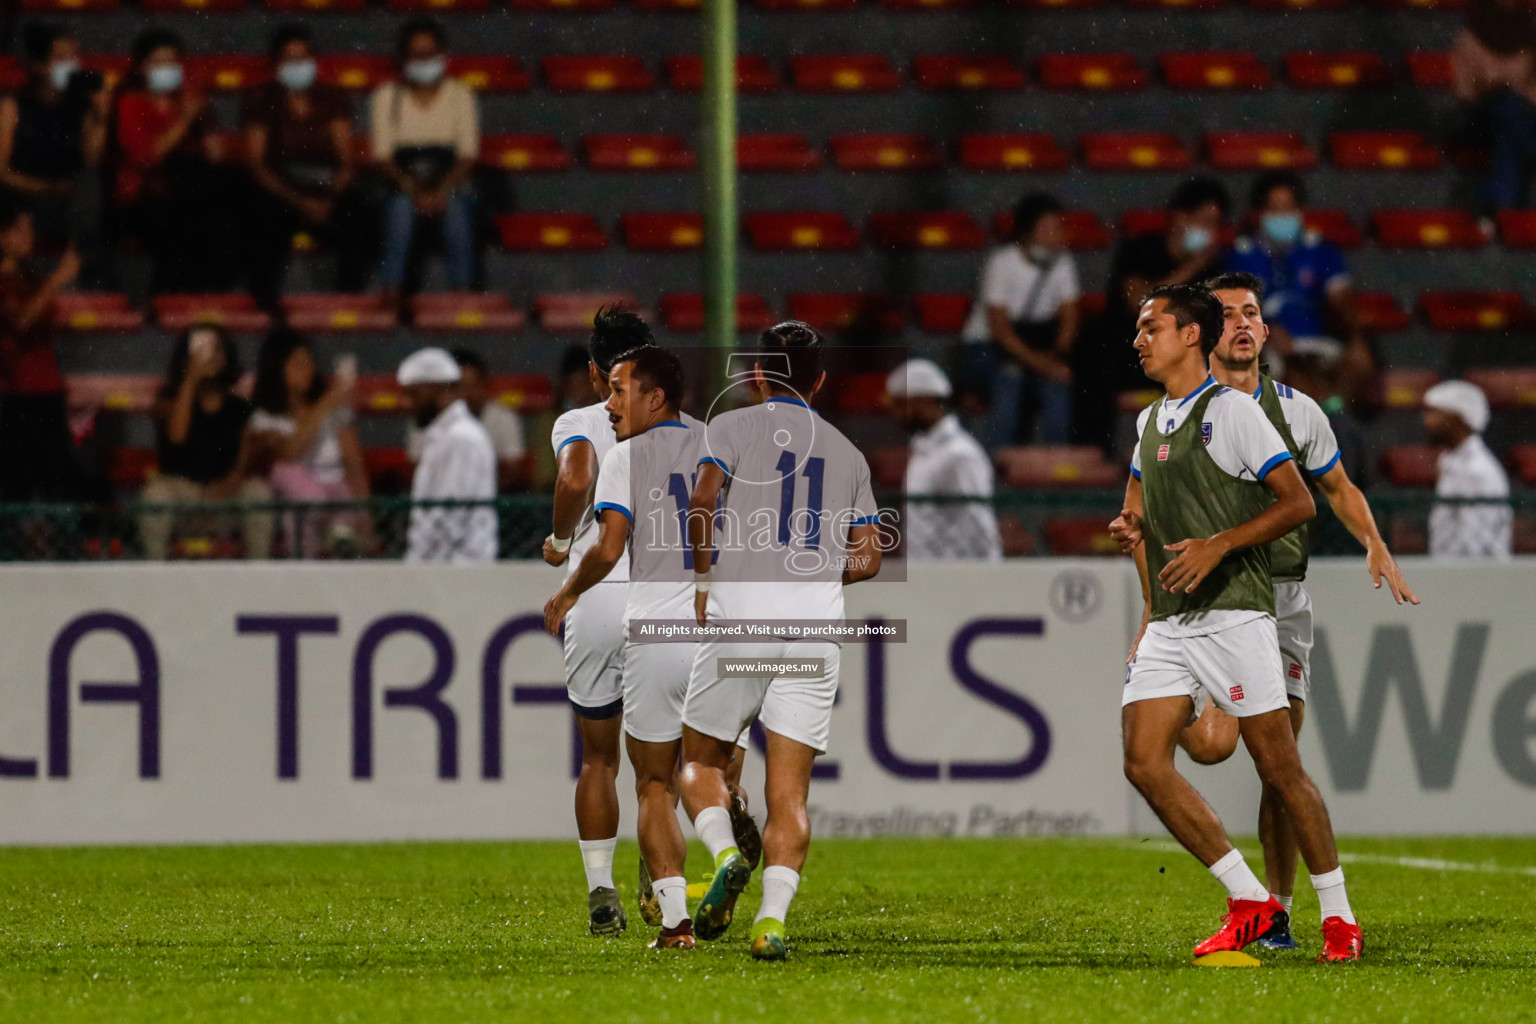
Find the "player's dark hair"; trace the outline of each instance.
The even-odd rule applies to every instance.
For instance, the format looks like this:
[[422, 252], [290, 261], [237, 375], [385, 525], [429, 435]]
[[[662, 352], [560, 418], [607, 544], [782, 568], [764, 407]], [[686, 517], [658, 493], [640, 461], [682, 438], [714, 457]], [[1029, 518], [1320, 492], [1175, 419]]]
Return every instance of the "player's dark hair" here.
[[1018, 242], [1028, 238], [1034, 231], [1041, 219], [1051, 214], [1061, 214], [1064, 210], [1062, 203], [1054, 196], [1041, 192], [1032, 192], [1024, 195], [1014, 207], [1010, 240]]
[[446, 29], [441, 22], [429, 17], [416, 17], [408, 20], [400, 27], [396, 42], [396, 53], [399, 60], [403, 61], [408, 58], [410, 43], [418, 35], [430, 35], [440, 49], [446, 49], [447, 45]]
[[636, 313], [615, 306], [600, 308], [593, 317], [593, 327], [588, 346], [588, 356], [602, 374], [607, 375], [620, 356], [640, 347], [656, 345], [650, 326]]
[[1154, 299], [1165, 299], [1167, 313], [1172, 315], [1178, 328], [1182, 329], [1193, 323], [1199, 325], [1202, 353], [1208, 358], [1221, 339], [1224, 329], [1224, 315], [1220, 300], [1203, 284], [1167, 284], [1154, 287], [1143, 299], [1143, 304]]
[[1264, 296], [1263, 282], [1256, 276], [1246, 272], [1233, 271], [1220, 274], [1201, 282], [1201, 286], [1213, 293], [1224, 290], [1248, 290], [1262, 303]]
[[791, 391], [807, 400], [821, 373], [821, 354], [824, 347], [823, 339], [812, 327], [800, 321], [789, 320], [762, 331], [759, 341], [759, 348], [762, 354], [774, 356], [759, 362], [772, 388]]
[[161, 27], [151, 27], [136, 35], [131, 48], [131, 58], [133, 70], [142, 74], [144, 63], [155, 50], [162, 48], [174, 49], [179, 56], [185, 53], [185, 47], [181, 36], [172, 30]]
[[661, 390], [667, 404], [675, 409], [679, 407], [684, 395], [685, 379], [683, 366], [678, 357], [672, 351], [650, 344], [646, 344], [622, 353], [612, 362], [614, 367], [626, 363], [632, 364], [631, 376], [646, 390]]
[[489, 368], [484, 358], [475, 350], [464, 347], [459, 347], [451, 350], [451, 355], [460, 368], [474, 370], [484, 377], [489, 375]]
[[273, 62], [277, 62], [288, 45], [295, 42], [303, 42], [312, 52], [314, 41], [313, 31], [308, 27], [298, 23], [285, 23], [275, 30], [269, 40], [268, 55]]
[[29, 22], [22, 27], [21, 34], [23, 55], [26, 61], [33, 64], [46, 64], [51, 57], [54, 44], [60, 39], [71, 38], [70, 33], [58, 25], [45, 23]]
[[1207, 176], [1200, 176], [1185, 181], [1176, 188], [1168, 201], [1167, 210], [1177, 212], [1193, 212], [1208, 204], [1217, 204], [1223, 218], [1229, 217], [1231, 210], [1231, 197], [1227, 189], [1218, 179]]
[[1306, 187], [1302, 178], [1293, 171], [1286, 169], [1273, 169], [1261, 173], [1254, 181], [1249, 192], [1249, 205], [1251, 209], [1260, 209], [1267, 203], [1270, 194], [1281, 187], [1292, 191], [1298, 205], [1305, 205], [1307, 201]]

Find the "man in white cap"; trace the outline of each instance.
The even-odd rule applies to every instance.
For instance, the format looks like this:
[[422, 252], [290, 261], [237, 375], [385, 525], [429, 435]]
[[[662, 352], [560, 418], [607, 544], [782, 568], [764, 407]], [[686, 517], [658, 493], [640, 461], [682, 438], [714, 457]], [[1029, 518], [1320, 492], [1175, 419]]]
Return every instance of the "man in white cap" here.
[[1510, 486], [1506, 473], [1481, 436], [1490, 418], [1488, 399], [1481, 389], [1467, 381], [1445, 381], [1429, 389], [1424, 396], [1424, 426], [1429, 442], [1443, 450], [1438, 459], [1437, 498], [1456, 500], [1436, 503], [1429, 518], [1429, 550], [1432, 557], [1509, 559], [1512, 547], [1512, 513], [1509, 503]]
[[421, 507], [420, 502], [493, 501], [497, 494], [496, 459], [490, 436], [459, 396], [460, 367], [450, 353], [432, 346], [415, 352], [400, 365], [397, 380], [405, 392], [416, 425], [423, 430], [421, 455], [413, 477], [412, 498], [417, 504], [411, 514], [407, 561], [474, 563], [495, 561], [498, 549], [497, 518], [490, 504], [478, 507]]
[[947, 408], [953, 390], [945, 373], [929, 359], [913, 359], [894, 369], [886, 380], [891, 412], [912, 436], [911, 453], [903, 484], [908, 499], [905, 532], [907, 558], [914, 559], [968, 558], [994, 560], [1001, 558], [1001, 544], [996, 517], [991, 502], [995, 488], [992, 464], [981, 444], [961, 426], [957, 416]]

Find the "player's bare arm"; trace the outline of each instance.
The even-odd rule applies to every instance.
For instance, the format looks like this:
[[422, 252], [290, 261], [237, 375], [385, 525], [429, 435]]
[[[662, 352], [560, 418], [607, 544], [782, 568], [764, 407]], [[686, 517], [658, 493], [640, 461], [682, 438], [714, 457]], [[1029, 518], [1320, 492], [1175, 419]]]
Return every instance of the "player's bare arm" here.
[[[694, 488], [691, 495], [688, 519], [688, 540], [693, 552], [694, 566], [710, 566], [712, 557], [714, 520], [720, 494], [726, 481], [725, 472], [718, 464], [710, 462], [699, 465]], [[695, 598], [695, 616], [700, 625], [705, 625], [708, 593], [707, 589], [696, 589]]]
[[598, 540], [583, 558], [576, 570], [546, 604], [544, 612], [545, 628], [552, 636], [557, 634], [567, 612], [574, 606], [581, 594], [606, 578], [622, 556], [630, 531], [630, 521], [623, 513], [606, 507], [600, 514]]
[[[574, 440], [562, 447], [557, 458], [558, 470], [553, 497], [552, 532], [545, 540], [543, 547], [543, 559], [551, 566], [562, 566], [569, 556], [569, 543], [591, 503], [591, 495], [597, 468], [596, 453], [592, 444], [584, 440]], [[557, 541], [563, 543], [563, 547], [557, 547]]]
[[1397, 564], [1380, 533], [1367, 499], [1349, 477], [1341, 464], [1335, 464], [1329, 471], [1316, 479], [1319, 487], [1327, 498], [1334, 513], [1367, 552], [1367, 569], [1377, 590], [1386, 583], [1397, 604], [1420, 604], [1420, 600], [1407, 585]]
[[850, 527], [846, 563], [841, 582], [846, 586], [875, 577], [881, 569], [882, 553], [879, 523], [868, 523]]
[[1142, 638], [1150, 620], [1151, 608], [1151, 587], [1145, 547], [1143, 543], [1143, 498], [1141, 481], [1132, 475], [1128, 480], [1124, 504], [1120, 516], [1110, 524], [1110, 532], [1123, 551], [1131, 554], [1137, 567], [1143, 598], [1143, 613], [1138, 631], [1127, 655], [1127, 665], [1134, 660]]
[[1159, 583], [1166, 591], [1192, 593], [1229, 552], [1269, 543], [1311, 519], [1315, 514], [1315, 503], [1292, 459], [1286, 460], [1266, 475], [1264, 483], [1278, 499], [1254, 519], [1207, 539], [1191, 538], [1166, 546], [1167, 550], [1179, 553], [1159, 574]]

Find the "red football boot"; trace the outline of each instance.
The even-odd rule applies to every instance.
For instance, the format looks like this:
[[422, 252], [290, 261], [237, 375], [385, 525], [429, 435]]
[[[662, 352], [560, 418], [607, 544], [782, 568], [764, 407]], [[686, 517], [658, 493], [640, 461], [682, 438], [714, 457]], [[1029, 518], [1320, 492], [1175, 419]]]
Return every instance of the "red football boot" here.
[[1339, 917], [1329, 917], [1323, 921], [1321, 929], [1324, 937], [1324, 945], [1323, 950], [1317, 959], [1319, 963], [1330, 962], [1355, 962], [1361, 958], [1363, 951], [1363, 933], [1358, 924], [1349, 924]]
[[1289, 918], [1282, 904], [1271, 895], [1265, 901], [1228, 899], [1229, 912], [1223, 916], [1223, 926], [1219, 931], [1196, 946], [1193, 955], [1199, 957], [1215, 952], [1240, 950], [1266, 933], [1277, 918]]
[[672, 929], [663, 928], [657, 938], [648, 943], [648, 948], [660, 950], [662, 949], [691, 950], [695, 948], [695, 938], [691, 919], [685, 919]]

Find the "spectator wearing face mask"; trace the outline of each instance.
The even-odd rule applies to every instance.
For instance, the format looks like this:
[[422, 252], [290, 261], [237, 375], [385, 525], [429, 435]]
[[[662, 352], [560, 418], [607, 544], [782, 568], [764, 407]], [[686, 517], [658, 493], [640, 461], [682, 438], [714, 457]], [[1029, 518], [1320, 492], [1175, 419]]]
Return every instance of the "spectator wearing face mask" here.
[[1062, 204], [1052, 196], [1036, 192], [1023, 197], [1014, 209], [1012, 239], [989, 256], [982, 271], [977, 299], [963, 331], [962, 366], [966, 406], [980, 414], [977, 433], [988, 447], [1033, 440], [1049, 444], [1066, 444], [1070, 433], [1072, 371], [1068, 364], [1078, 331], [1080, 292], [1075, 261], [1066, 248], [1067, 236]]
[[386, 204], [384, 223], [384, 251], [379, 283], [388, 293], [398, 294], [405, 283], [414, 232], [421, 220], [435, 221], [441, 230], [447, 284], [452, 291], [472, 288], [476, 275], [474, 207], [468, 184], [479, 150], [479, 122], [475, 96], [468, 86], [446, 76], [445, 31], [436, 21], [423, 19], [407, 22], [400, 32], [397, 53], [401, 78], [381, 85], [372, 96], [370, 121], [373, 157], [396, 189]]

